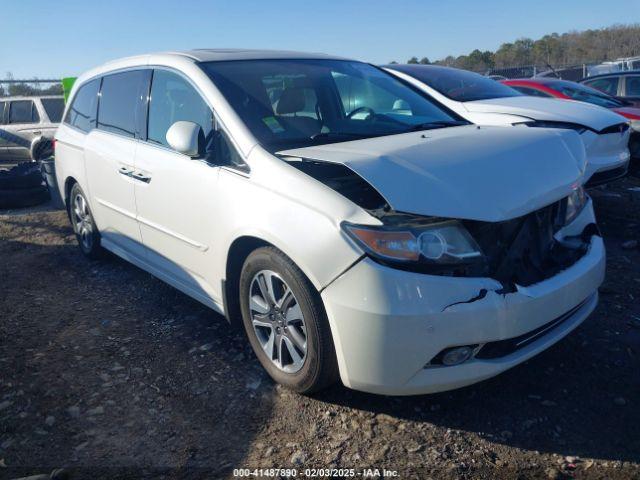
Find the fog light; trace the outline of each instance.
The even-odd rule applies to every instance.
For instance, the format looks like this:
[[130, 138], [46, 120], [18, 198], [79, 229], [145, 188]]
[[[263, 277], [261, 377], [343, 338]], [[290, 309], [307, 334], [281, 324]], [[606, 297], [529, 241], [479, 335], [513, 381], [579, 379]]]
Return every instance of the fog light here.
[[452, 348], [446, 351], [442, 357], [442, 364], [449, 366], [457, 365], [462, 363], [468, 360], [471, 356], [473, 352], [472, 348], [468, 346], [461, 346]]

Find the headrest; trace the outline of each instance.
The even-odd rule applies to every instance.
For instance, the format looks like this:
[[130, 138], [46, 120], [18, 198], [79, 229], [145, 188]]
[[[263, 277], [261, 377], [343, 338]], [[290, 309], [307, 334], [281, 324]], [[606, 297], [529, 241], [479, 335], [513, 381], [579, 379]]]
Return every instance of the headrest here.
[[289, 87], [284, 90], [281, 95], [276, 107], [276, 114], [286, 114], [295, 113], [303, 110], [305, 106], [306, 101], [303, 88], [297, 87]]

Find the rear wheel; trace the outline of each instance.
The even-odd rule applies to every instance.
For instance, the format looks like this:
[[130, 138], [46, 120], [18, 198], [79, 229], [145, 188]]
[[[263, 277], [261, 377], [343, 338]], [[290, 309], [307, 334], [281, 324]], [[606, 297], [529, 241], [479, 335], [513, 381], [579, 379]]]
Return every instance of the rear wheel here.
[[103, 250], [100, 244], [100, 234], [95, 224], [86, 196], [80, 187], [76, 182], [71, 189], [69, 200], [69, 214], [76, 238], [81, 251], [86, 256], [93, 259], [99, 258], [102, 254]]
[[244, 327], [250, 342], [260, 362], [274, 380], [300, 393], [312, 393], [336, 381], [338, 375], [336, 358], [329, 325], [319, 294], [297, 266], [280, 251], [272, 247], [265, 247], [256, 250], [249, 255], [244, 264], [240, 279], [240, 300]]

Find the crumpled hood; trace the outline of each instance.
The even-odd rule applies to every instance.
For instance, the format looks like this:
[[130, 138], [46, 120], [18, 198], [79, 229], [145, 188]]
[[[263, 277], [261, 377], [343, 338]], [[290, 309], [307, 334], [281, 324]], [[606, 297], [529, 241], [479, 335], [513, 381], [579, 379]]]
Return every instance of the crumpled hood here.
[[569, 194], [577, 184], [581, 184], [585, 166], [585, 150], [579, 135], [571, 130], [463, 126], [396, 135], [287, 150], [277, 154], [347, 165], [376, 188], [394, 210], [407, 213], [495, 222], [515, 218], [548, 205]]
[[547, 98], [540, 98], [527, 96], [510, 97], [466, 102], [462, 103], [469, 112], [494, 113], [499, 113], [523, 116], [536, 120], [566, 122], [578, 124], [588, 127], [597, 131], [626, 121], [623, 117], [605, 108], [583, 102], [562, 100]]

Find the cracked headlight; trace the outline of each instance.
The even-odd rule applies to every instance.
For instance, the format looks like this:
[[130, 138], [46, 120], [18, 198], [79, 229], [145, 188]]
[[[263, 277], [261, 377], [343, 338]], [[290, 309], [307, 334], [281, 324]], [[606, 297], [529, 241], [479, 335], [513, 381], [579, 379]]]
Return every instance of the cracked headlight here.
[[588, 201], [588, 197], [583, 187], [579, 187], [570, 194], [566, 199], [566, 204], [564, 216], [564, 224], [567, 225], [571, 223], [580, 213], [587, 203]]
[[368, 254], [379, 259], [400, 262], [416, 262], [437, 265], [455, 265], [474, 262], [483, 257], [479, 246], [460, 222], [454, 220], [424, 224], [412, 222], [396, 225], [385, 225], [377, 227], [350, 224], [345, 222], [342, 226], [346, 233], [360, 245]]

